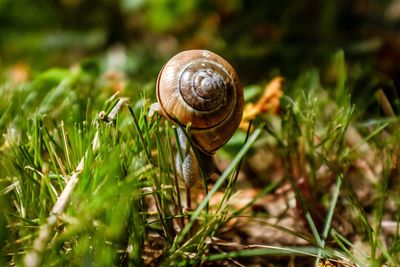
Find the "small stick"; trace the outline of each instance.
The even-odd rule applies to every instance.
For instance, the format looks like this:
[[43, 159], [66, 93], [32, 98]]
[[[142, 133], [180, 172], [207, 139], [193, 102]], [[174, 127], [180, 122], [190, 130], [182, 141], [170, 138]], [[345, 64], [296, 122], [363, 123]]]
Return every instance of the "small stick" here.
[[386, 116], [391, 117], [396, 117], [396, 115], [389, 100], [382, 89], [379, 89], [375, 94], [376, 97], [378, 102], [381, 106]]
[[[35, 267], [40, 266], [41, 262], [41, 258], [51, 237], [52, 233], [57, 222], [57, 218], [63, 214], [69, 202], [71, 196], [79, 180], [79, 174], [83, 171], [87, 152], [83, 156], [75, 170], [70, 177], [64, 189], [51, 211], [46, 224], [42, 225], [38, 237], [34, 240], [32, 250], [24, 257], [24, 265], [28, 267]], [[118, 112], [121, 108], [128, 100], [127, 98], [120, 98], [118, 102], [106, 117], [106, 121], [115, 121]], [[99, 140], [99, 132], [97, 131], [92, 141], [92, 147], [93, 151], [97, 151], [100, 145]]]

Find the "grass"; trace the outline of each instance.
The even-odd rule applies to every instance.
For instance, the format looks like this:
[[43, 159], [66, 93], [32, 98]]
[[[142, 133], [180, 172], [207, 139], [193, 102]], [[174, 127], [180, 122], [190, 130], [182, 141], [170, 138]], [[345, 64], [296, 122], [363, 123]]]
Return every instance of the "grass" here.
[[[0, 174], [0, 231], [1, 265], [54, 266], [107, 266], [118, 265], [182, 266], [222, 264], [242, 265], [251, 264], [253, 259], [266, 259], [275, 266], [320, 264], [322, 258], [348, 266], [395, 266], [400, 264], [399, 223], [400, 196], [398, 159], [400, 139], [397, 118], [378, 115], [368, 116], [351, 103], [343, 52], [334, 56], [333, 67], [337, 72], [334, 95], [320, 84], [319, 70], [307, 70], [286, 85], [279, 116], [268, 114], [259, 117], [254, 123], [255, 130], [248, 135], [240, 130], [218, 155], [219, 158], [229, 157], [229, 163], [220, 177], [213, 183], [193, 205], [195, 210], [185, 210], [185, 189], [174, 167], [175, 154], [179, 153], [174, 126], [159, 116], [148, 118], [148, 110], [154, 95], [152, 86], [139, 86], [128, 80], [125, 90], [118, 95], [104, 79], [84, 65], [70, 69], [51, 69], [22, 84], [14, 84], [5, 78], [0, 87]], [[268, 179], [274, 173], [265, 173], [264, 185], [258, 185], [257, 193], [243, 205], [236, 207], [235, 200], [242, 189], [238, 177], [241, 165], [262, 150], [274, 155], [274, 162], [281, 166], [279, 179]], [[237, 219], [247, 223], [258, 222], [262, 225], [302, 240], [300, 244], [239, 243], [229, 239], [228, 233], [234, 232]], [[253, 208], [255, 204], [264, 202], [266, 196], [275, 196], [288, 184], [296, 204], [288, 208], [303, 227], [302, 232], [281, 225], [279, 219], [266, 211], [256, 212]], [[217, 205], [209, 205], [219, 192], [223, 194]], [[246, 181], [251, 176], [242, 171]], [[252, 86], [251, 97], [257, 96]], [[130, 97], [127, 105], [123, 97]]]

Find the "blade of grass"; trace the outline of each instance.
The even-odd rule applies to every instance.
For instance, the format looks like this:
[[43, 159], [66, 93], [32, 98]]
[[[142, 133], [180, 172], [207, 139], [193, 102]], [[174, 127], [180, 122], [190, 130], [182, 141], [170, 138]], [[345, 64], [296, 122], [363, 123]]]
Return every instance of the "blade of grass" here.
[[336, 184], [335, 188], [329, 208], [326, 217], [322, 233], [321, 247], [319, 249], [317, 257], [314, 263], [314, 266], [318, 267], [318, 263], [320, 258], [322, 254], [322, 251], [325, 246], [325, 243], [328, 236], [333, 216], [336, 205], [339, 195], [340, 192], [343, 179], [343, 175], [339, 173], [336, 180]]
[[[231, 175], [231, 179], [228, 179], [228, 184], [226, 188], [225, 192], [219, 206], [218, 206], [216, 214], [217, 213], [218, 213], [221, 208], [226, 201], [226, 199], [229, 199], [233, 192], [233, 188], [236, 183], [239, 172], [238, 170], [240, 170], [243, 160], [243, 157], [239, 162], [237, 166], [237, 171]], [[250, 131], [252, 126], [252, 121], [250, 121], [246, 134], [245, 141], [244, 139], [244, 144], [247, 142], [250, 135]]]
[[[40, 231], [38, 236], [33, 243], [33, 246], [31, 250], [25, 257], [24, 262], [25, 266], [30, 267], [35, 267], [41, 264], [42, 255], [46, 248], [46, 246], [50, 239], [54, 228], [57, 222], [57, 217], [63, 214], [65, 209], [69, 202], [71, 196], [79, 180], [80, 173], [84, 170], [85, 160], [89, 151], [87, 151], [78, 164], [75, 170], [69, 178], [64, 189], [60, 195], [52, 209], [48, 218], [45, 224], [41, 226]], [[93, 137], [92, 146], [93, 153], [100, 147], [99, 141], [98, 130]], [[115, 120], [115, 118], [109, 117], [108, 120]], [[120, 101], [126, 102], [126, 99], [121, 99]]]
[[135, 128], [138, 134], [138, 136], [142, 144], [143, 150], [145, 151], [147, 158], [150, 162], [151, 158], [151, 157], [150, 153], [147, 148], [149, 147], [146, 142], [142, 134], [139, 134], [142, 132], [140, 128], [139, 123], [135, 114], [132, 108], [128, 103], [127, 106], [132, 118], [133, 118]]
[[[141, 117], [145, 122], [139, 121], [136, 116], [131, 105], [127, 104], [126, 105], [128, 108], [130, 114], [133, 119], [135, 129], [138, 137], [142, 145], [142, 147], [146, 154], [147, 163], [151, 164], [152, 161], [151, 152], [148, 150], [151, 149], [149, 132], [149, 128], [147, 124], [147, 120], [145, 116]], [[160, 182], [157, 176], [154, 174], [150, 176], [152, 182], [156, 188], [157, 193], [153, 195], [155, 199], [155, 205], [157, 210], [160, 217], [160, 222], [162, 226], [165, 238], [166, 237], [171, 243], [173, 239], [171, 229], [167, 226], [165, 217], [169, 217], [169, 212], [165, 213], [166, 209], [162, 210], [165, 205], [163, 205], [163, 200], [162, 187]], [[144, 124], [144, 133], [140, 126], [140, 122]], [[147, 142], [144, 137], [145, 135], [147, 139]]]
[[314, 247], [285, 247], [267, 246], [263, 246], [263, 248], [245, 249], [241, 249], [234, 251], [223, 253], [209, 255], [203, 256], [202, 261], [212, 261], [221, 260], [229, 258], [247, 257], [262, 256], [281, 256], [288, 255], [295, 256], [293, 255], [302, 256], [310, 256], [314, 257], [318, 254], [318, 249]]
[[[336, 243], [347, 256], [353, 262], [358, 266], [362, 266], [362, 264], [353, 254], [347, 247], [349, 247], [353, 249], [355, 249], [352, 243], [333, 229], [331, 231], [331, 235], [335, 241]], [[360, 254], [362, 254], [361, 250], [357, 252]], [[363, 255], [366, 257], [367, 257], [367, 255]]]
[[70, 154], [70, 149], [69, 142], [67, 142], [67, 137], [63, 121], [61, 121], [60, 125], [61, 129], [61, 133], [62, 139], [63, 148], [67, 164], [67, 168], [68, 170], [72, 170], [72, 162]]
[[357, 145], [350, 150], [350, 153], [355, 151], [361, 146], [367, 142], [372, 138], [379, 133], [389, 125], [389, 123], [385, 123], [376, 129], [370, 134], [365, 138], [364, 138], [362, 142]]
[[203, 209], [205, 208], [209, 201], [211, 197], [223, 184], [230, 174], [241, 160], [256, 140], [261, 133], [263, 125], [259, 125], [250, 137], [247, 143], [244, 145], [228, 167], [217, 181], [213, 187], [206, 196], [193, 213], [189, 221], [182, 230], [177, 237], [173, 245], [170, 250], [173, 254], [177, 248], [186, 236]]

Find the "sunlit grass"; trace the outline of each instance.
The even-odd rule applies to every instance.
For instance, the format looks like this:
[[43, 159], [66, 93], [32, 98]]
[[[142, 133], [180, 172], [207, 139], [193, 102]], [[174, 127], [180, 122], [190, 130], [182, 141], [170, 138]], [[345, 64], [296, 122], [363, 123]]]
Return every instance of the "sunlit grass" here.
[[[185, 191], [174, 166], [175, 153], [179, 153], [174, 126], [158, 115], [149, 119], [147, 115], [151, 101], [143, 95], [151, 95], [152, 88], [136, 91], [125, 91], [116, 96], [111, 89], [99, 81], [97, 74], [78, 67], [68, 70], [50, 70], [39, 75], [31, 81], [18, 85], [6, 83], [0, 86], [1, 99], [0, 104], [0, 226], [1, 264], [22, 264], [27, 254], [34, 251], [43, 265], [68, 266], [92, 265], [99, 266], [128, 265], [133, 266], [148, 265], [181, 266], [226, 261], [233, 262], [250, 257], [305, 257], [316, 266], [322, 258], [360, 266], [367, 264], [374, 266], [399, 264], [399, 215], [390, 216], [387, 206], [399, 210], [398, 161], [400, 137], [397, 119], [378, 116], [364, 120], [358, 111], [358, 107], [351, 104], [346, 85], [347, 78], [343, 53], [334, 56], [334, 66], [338, 72], [334, 95], [322, 88], [318, 70], [305, 71], [285, 88], [286, 95], [281, 99], [281, 111], [279, 116], [263, 115], [254, 122], [254, 129], [245, 140], [243, 132], [238, 133], [234, 145], [226, 147], [224, 155], [230, 157], [230, 163], [219, 178], [191, 210], [185, 209]], [[236, 210], [230, 205], [238, 189], [235, 185], [241, 162], [261, 148], [268, 150], [282, 163], [284, 176], [281, 180], [270, 182], [247, 204]], [[305, 241], [307, 245], [281, 246], [266, 244], [241, 244], [224, 241], [219, 231], [237, 217], [257, 221]], [[305, 225], [306, 232], [299, 233], [265, 220], [270, 214], [248, 214], [249, 207], [267, 195], [271, 195], [286, 182], [295, 194], [297, 220]], [[360, 161], [366, 161], [371, 156], [382, 171], [374, 173], [374, 180], [369, 184], [373, 200], [367, 208], [360, 200], [349, 176]], [[74, 174], [77, 179], [66, 204], [49, 229], [44, 247], [38, 248], [36, 243], [43, 227], [47, 225], [52, 210]], [[115, 120], [107, 121], [107, 116], [124, 96], [130, 97], [129, 102], [118, 110]], [[384, 220], [398, 225], [396, 230], [382, 241]], [[355, 233], [344, 235], [340, 232], [341, 219], [353, 223]], [[217, 192], [224, 192], [222, 200], [216, 208], [209, 208], [209, 202]], [[352, 242], [356, 239], [369, 246], [367, 252]], [[360, 179], [368, 179], [365, 172], [360, 172]], [[127, 87], [137, 88], [133, 83]]]

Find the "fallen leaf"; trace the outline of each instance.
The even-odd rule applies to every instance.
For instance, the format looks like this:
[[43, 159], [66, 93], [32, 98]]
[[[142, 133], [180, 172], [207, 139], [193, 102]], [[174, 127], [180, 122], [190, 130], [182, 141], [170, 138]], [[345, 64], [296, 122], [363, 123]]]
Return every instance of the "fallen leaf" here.
[[280, 107], [280, 98], [283, 94], [282, 87], [284, 81], [283, 77], [278, 76], [272, 80], [265, 86], [264, 93], [256, 103], [249, 103], [245, 105], [242, 120], [239, 127], [243, 130], [247, 131], [250, 121], [255, 119], [258, 116], [263, 113], [269, 112], [272, 113], [277, 113]]

